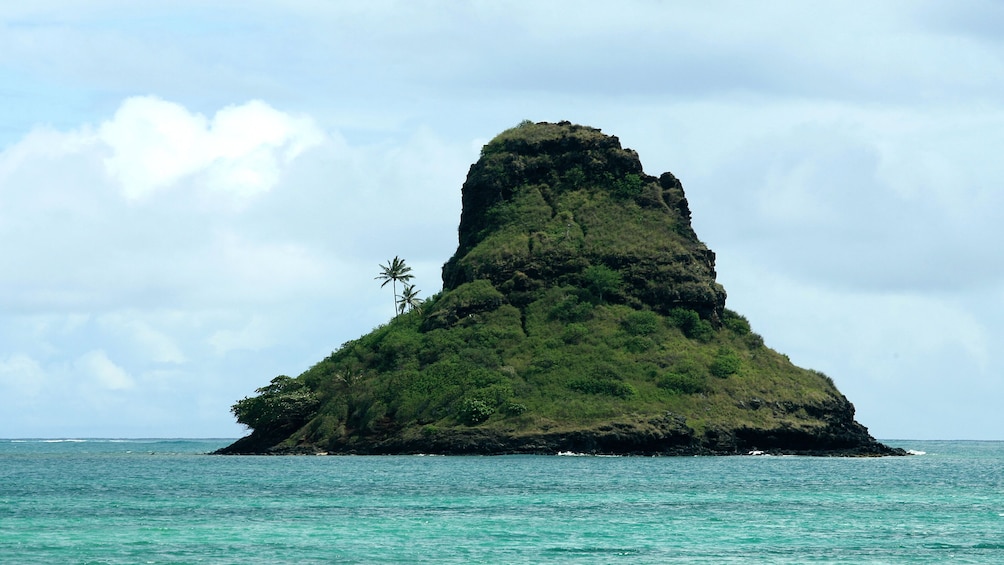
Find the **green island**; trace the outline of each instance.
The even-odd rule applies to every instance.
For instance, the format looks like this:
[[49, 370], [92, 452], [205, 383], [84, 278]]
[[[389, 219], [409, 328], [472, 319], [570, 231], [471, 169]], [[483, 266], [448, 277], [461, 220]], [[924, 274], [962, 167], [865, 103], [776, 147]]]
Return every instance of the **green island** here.
[[423, 301], [418, 298], [408, 266], [398, 256], [381, 267], [378, 279], [393, 286], [396, 315], [387, 323], [348, 343], [295, 378], [281, 375], [232, 407], [233, 415], [252, 432], [219, 452], [225, 454], [460, 454], [563, 453], [674, 455], [773, 453], [825, 455], [897, 455], [905, 452], [878, 443], [854, 417], [854, 408], [825, 374], [793, 365], [786, 356], [769, 348], [742, 315], [726, 308], [726, 291], [715, 281], [715, 255], [696, 236], [681, 182], [669, 172], [656, 177], [645, 174], [637, 154], [598, 129], [567, 123], [524, 122], [485, 144], [463, 187], [458, 251], [443, 266], [443, 291]]

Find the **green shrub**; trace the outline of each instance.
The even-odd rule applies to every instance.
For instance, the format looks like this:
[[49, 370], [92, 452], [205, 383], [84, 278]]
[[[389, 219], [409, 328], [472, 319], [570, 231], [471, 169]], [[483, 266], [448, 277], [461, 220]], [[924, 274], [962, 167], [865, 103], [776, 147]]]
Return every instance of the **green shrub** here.
[[809, 370], [812, 374], [820, 378], [825, 382], [831, 387], [836, 388], [833, 379], [824, 373], [820, 371], [816, 370]]
[[708, 390], [707, 370], [690, 359], [682, 359], [674, 364], [666, 374], [659, 378], [656, 384], [661, 388], [685, 394], [694, 394]]
[[512, 416], [520, 415], [526, 412], [527, 408], [524, 404], [510, 401], [506, 403], [502, 406], [501, 410], [504, 414]]
[[716, 377], [721, 378], [725, 378], [738, 372], [741, 366], [741, 360], [735, 352], [727, 348], [721, 348], [709, 368], [710, 373]]
[[731, 310], [725, 309], [723, 313], [723, 325], [736, 334], [740, 336], [745, 336], [751, 333], [751, 327], [747, 319], [743, 316]]
[[660, 319], [658, 315], [651, 311], [645, 310], [635, 311], [628, 314], [621, 323], [621, 327], [629, 334], [633, 336], [639, 336], [650, 335], [654, 333], [658, 330], [660, 323]]
[[643, 336], [631, 336], [624, 342], [624, 346], [627, 351], [637, 354], [651, 350], [655, 345], [654, 341], [651, 338]]
[[257, 396], [244, 398], [233, 405], [231, 411], [238, 422], [254, 430], [297, 427], [307, 422], [316, 411], [320, 403], [318, 397], [299, 380], [283, 375], [274, 378], [267, 386], [256, 389]]
[[480, 389], [469, 395], [471, 398], [475, 398], [483, 401], [490, 406], [499, 406], [504, 404], [513, 396], [513, 392], [511, 386], [505, 383], [497, 382]]
[[699, 341], [706, 342], [710, 341], [714, 336], [714, 329], [708, 321], [701, 318], [698, 313], [692, 310], [683, 308], [674, 308], [670, 313], [669, 317], [673, 324], [681, 330], [686, 337]]
[[609, 379], [585, 378], [579, 378], [568, 383], [568, 388], [575, 391], [589, 394], [604, 395], [622, 398], [628, 398], [636, 394], [634, 387], [628, 383], [622, 381]]
[[621, 274], [618, 272], [603, 265], [596, 265], [586, 268], [583, 272], [584, 285], [597, 302], [601, 303], [606, 299], [615, 296], [621, 292], [623, 283]]
[[548, 314], [548, 319], [565, 322], [579, 322], [588, 320], [592, 316], [593, 306], [588, 303], [582, 303], [575, 295], [568, 295], [561, 300], [551, 308]]
[[630, 173], [619, 179], [612, 179], [611, 186], [611, 191], [615, 198], [625, 200], [635, 198], [641, 194], [644, 186], [644, 182], [638, 174]]
[[585, 324], [577, 323], [570, 323], [564, 329], [562, 335], [562, 341], [568, 344], [575, 344], [579, 343], [590, 333], [589, 329]]
[[494, 409], [486, 402], [480, 399], [473, 399], [469, 398], [461, 402], [457, 417], [458, 421], [469, 426], [473, 426], [484, 422], [494, 413]]
[[658, 387], [684, 394], [692, 394], [704, 392], [708, 389], [706, 375], [686, 372], [684, 373], [674, 372], [670, 372], [661, 377], [657, 383]]
[[574, 189], [582, 187], [585, 183], [587, 179], [587, 176], [580, 166], [576, 165], [569, 168], [563, 173], [562, 183], [570, 189]]

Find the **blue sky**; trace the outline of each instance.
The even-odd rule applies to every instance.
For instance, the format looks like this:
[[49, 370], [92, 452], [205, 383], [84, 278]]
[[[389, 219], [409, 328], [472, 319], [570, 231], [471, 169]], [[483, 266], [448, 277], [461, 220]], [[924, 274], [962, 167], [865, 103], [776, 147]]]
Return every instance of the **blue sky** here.
[[398, 254], [411, 264], [424, 296], [441, 288], [440, 267], [455, 250], [461, 185], [482, 144], [523, 119], [574, 122], [601, 128], [638, 152], [648, 174], [671, 171], [684, 182], [698, 235], [718, 254], [718, 272], [731, 308], [745, 315], [770, 346], [831, 377], [858, 409], [858, 419], [879, 438], [1004, 440], [1004, 352], [1004, 189], [1004, 42], [1004, 6], [997, 2], [656, 2], [651, 0], [522, 2], [156, 2], [39, 0], [0, 7], [0, 437], [237, 437], [245, 432], [230, 416], [228, 406], [279, 374], [294, 375], [391, 317], [391, 296], [373, 278], [384, 261]]

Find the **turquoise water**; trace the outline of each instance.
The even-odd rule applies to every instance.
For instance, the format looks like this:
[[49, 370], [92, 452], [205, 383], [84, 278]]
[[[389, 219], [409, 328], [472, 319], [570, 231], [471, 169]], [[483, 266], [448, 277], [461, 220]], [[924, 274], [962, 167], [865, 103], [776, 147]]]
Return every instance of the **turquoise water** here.
[[913, 457], [867, 459], [782, 457], [674, 458], [504, 456], [500, 457], [226, 457], [205, 455], [228, 440], [100, 440], [49, 442], [0, 440], [0, 563], [242, 563], [1004, 563], [1004, 442], [888, 442], [894, 446], [927, 452]]

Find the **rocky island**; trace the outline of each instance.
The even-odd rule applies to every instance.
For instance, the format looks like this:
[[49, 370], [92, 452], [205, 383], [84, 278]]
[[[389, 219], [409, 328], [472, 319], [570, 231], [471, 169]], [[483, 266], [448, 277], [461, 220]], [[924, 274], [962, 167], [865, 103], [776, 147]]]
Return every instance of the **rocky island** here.
[[643, 171], [638, 155], [598, 129], [571, 124], [522, 122], [486, 144], [463, 185], [458, 251], [443, 266], [443, 291], [339, 349], [297, 377], [279, 376], [232, 407], [235, 415], [252, 433], [218, 452], [226, 454], [441, 454], [580, 453], [667, 455], [773, 453], [827, 455], [891, 455], [904, 453], [877, 442], [854, 417], [854, 408], [825, 374], [793, 365], [786, 356], [767, 347], [743, 316], [726, 308], [726, 292], [716, 281], [715, 254], [696, 237], [682, 183], [670, 172], [654, 178]]

